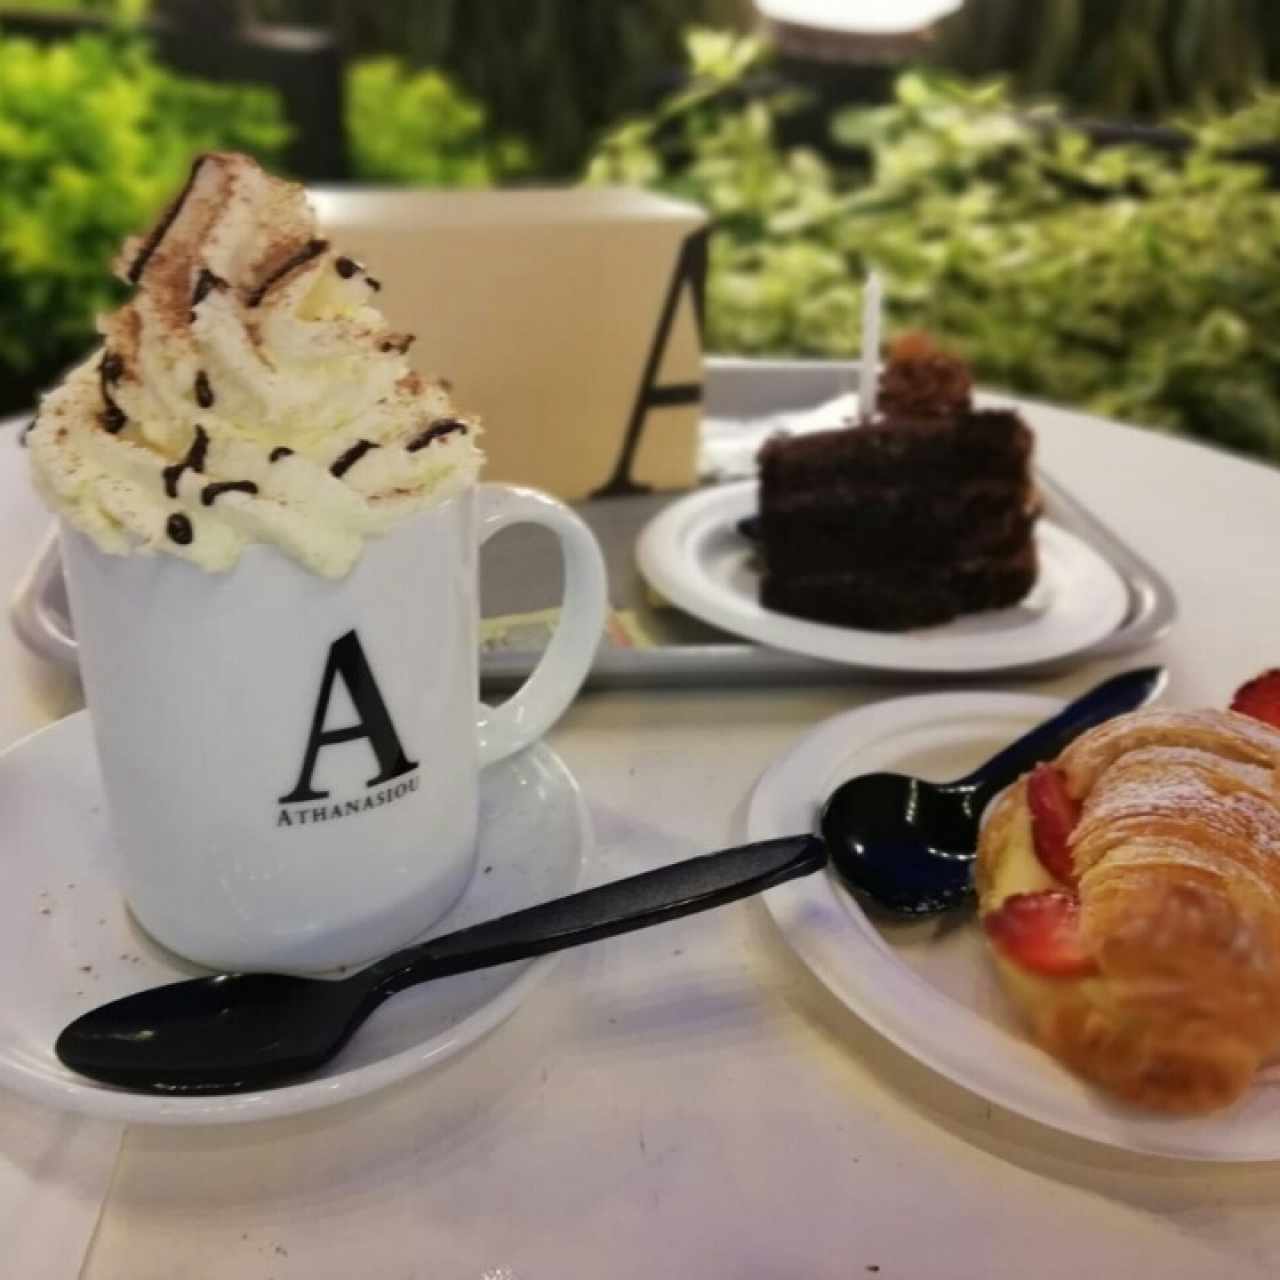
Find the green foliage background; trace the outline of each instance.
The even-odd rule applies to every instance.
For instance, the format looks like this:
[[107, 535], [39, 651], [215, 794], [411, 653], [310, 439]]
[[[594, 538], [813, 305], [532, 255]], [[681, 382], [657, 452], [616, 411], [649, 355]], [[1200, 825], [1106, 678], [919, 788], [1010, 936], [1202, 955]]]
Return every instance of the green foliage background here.
[[912, 73], [900, 78], [892, 105], [845, 110], [833, 124], [840, 140], [868, 151], [868, 168], [834, 169], [816, 154], [778, 142], [778, 125], [795, 103], [742, 96], [742, 80], [764, 55], [758, 43], [702, 32], [692, 38], [693, 83], [652, 114], [623, 124], [607, 138], [589, 168], [589, 180], [641, 182], [704, 203], [715, 219], [707, 306], [711, 349], [741, 353], [850, 356], [858, 349], [862, 278], [873, 264], [885, 275], [890, 329], [928, 328], [967, 355], [982, 381], [1280, 459], [1280, 201], [1255, 168], [1222, 159], [1214, 149], [1223, 140], [1277, 132], [1280, 94], [1261, 95], [1239, 113], [1192, 124], [1193, 150], [1178, 164], [1147, 150], [1094, 147], [1053, 109], [1017, 110], [1000, 83], [968, 85]]
[[1251, 87], [1280, 73], [1280, 7], [1272, 0], [967, 0], [963, 8], [943, 23], [933, 58], [937, 64], [974, 78], [1007, 73], [1018, 95], [1053, 94], [1078, 111], [1110, 117], [1157, 116], [1191, 107], [1232, 106], [1247, 98]]
[[[270, 88], [210, 84], [174, 75], [154, 62], [144, 42], [125, 29], [44, 45], [6, 35], [0, 27], [0, 414], [29, 406], [38, 389], [93, 341], [93, 318], [119, 301], [123, 288], [109, 273], [110, 262], [125, 236], [145, 227], [182, 181], [193, 154], [213, 147], [247, 151], [279, 171], [288, 133], [278, 97]], [[363, 181], [480, 187], [526, 171], [530, 157], [522, 143], [495, 135], [482, 105], [464, 95], [438, 71], [409, 71], [398, 59], [382, 58], [355, 63], [348, 74], [347, 112], [356, 173]], [[131, 0], [103, 1], [104, 10]]]
[[659, 76], [682, 65], [683, 32], [690, 24], [727, 25], [743, 23], [750, 12], [749, 0], [336, 0], [257, 0], [248, 7], [265, 19], [321, 22], [336, 26], [349, 57], [396, 54], [412, 67], [440, 67], [471, 97], [484, 102], [496, 134], [522, 138], [543, 177], [574, 176], [599, 132], [625, 113], [649, 104], [663, 88]]
[[527, 146], [515, 137], [495, 136], [484, 105], [460, 92], [446, 76], [435, 70], [410, 71], [401, 60], [389, 56], [352, 63], [347, 76], [347, 124], [353, 172], [359, 180], [438, 187], [483, 187], [525, 173], [533, 163]]
[[[888, 277], [891, 326], [932, 328], [966, 353], [982, 380], [1280, 459], [1280, 203], [1253, 168], [1223, 160], [1222, 149], [1280, 139], [1280, 94], [1249, 88], [1280, 65], [1280, 6], [1248, 0], [1037, 0], [1033, 23], [1024, 0], [973, 0], [940, 31], [934, 58], [975, 71], [1014, 68], [1014, 88], [906, 74], [889, 106], [848, 108], [831, 121], [835, 137], [867, 160], [839, 163], [785, 141], [801, 97], [767, 89], [765, 47], [728, 30], [694, 32], [687, 75], [681, 71], [680, 30], [693, 12], [741, 27], [746, 0], [628, 0], [584, 5], [578, 0], [365, 0], [247, 0], [241, 8], [261, 19], [336, 21], [351, 54], [347, 112], [356, 173], [363, 180], [463, 187], [581, 172], [581, 158], [602, 125], [638, 103], [652, 104], [660, 72], [671, 82], [655, 107], [610, 128], [591, 154], [588, 178], [652, 186], [701, 201], [715, 218], [708, 314], [712, 349], [761, 354], [851, 355], [856, 348], [862, 274], [873, 263]], [[184, 81], [155, 65], [142, 42], [119, 31], [44, 48], [0, 34], [0, 410], [29, 404], [33, 389], [91, 340], [92, 316], [118, 296], [105, 268], [124, 235], [144, 225], [181, 180], [193, 151], [236, 146], [277, 167], [287, 132], [271, 91]], [[1174, 104], [1194, 143], [1182, 163], [1131, 148], [1097, 149], [1065, 123], [1067, 115], [1159, 112]], [[86, 8], [130, 20], [145, 12], [147, 0], [61, 0], [32, 7]], [[1067, 95], [1064, 111], [1025, 105], [1038, 89]]]
[[107, 36], [85, 36], [52, 47], [12, 38], [0, 39], [0, 309], [0, 370], [10, 408], [27, 392], [23, 376], [47, 374], [80, 352], [91, 333], [93, 314], [112, 305], [119, 291], [106, 266], [126, 235], [138, 231], [183, 180], [193, 152], [218, 147], [241, 149], [274, 164], [288, 136], [274, 95], [265, 89], [203, 84], [177, 78], [156, 65], [137, 41]]

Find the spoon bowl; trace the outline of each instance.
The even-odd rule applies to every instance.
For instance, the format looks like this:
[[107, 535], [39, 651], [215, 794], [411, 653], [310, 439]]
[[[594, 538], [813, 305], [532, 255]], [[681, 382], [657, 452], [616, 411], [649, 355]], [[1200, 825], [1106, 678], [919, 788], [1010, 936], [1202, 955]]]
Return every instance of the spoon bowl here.
[[259, 1087], [265, 1078], [294, 1078], [322, 1064], [339, 1051], [377, 1003], [369, 984], [355, 981], [327, 981], [274, 974], [221, 974], [146, 990], [102, 1006], [70, 1024], [60, 1035], [54, 1049], [61, 1060], [105, 1083], [147, 1092], [189, 1095], [231, 1093]]
[[819, 824], [832, 861], [846, 885], [861, 890], [887, 911], [905, 915], [933, 914], [963, 904], [971, 894], [970, 866], [976, 846], [980, 810], [976, 812], [976, 789], [965, 784], [933, 785], [905, 774], [877, 773], [852, 778], [836, 789], [824, 807]]

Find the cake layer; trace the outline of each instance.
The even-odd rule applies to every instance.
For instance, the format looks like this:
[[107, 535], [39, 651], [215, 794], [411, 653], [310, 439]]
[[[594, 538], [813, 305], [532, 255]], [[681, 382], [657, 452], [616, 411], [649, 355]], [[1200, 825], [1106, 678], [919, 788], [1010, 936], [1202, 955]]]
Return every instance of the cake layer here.
[[874, 630], [894, 631], [943, 623], [962, 614], [1011, 606], [1024, 598], [1036, 581], [1037, 561], [1034, 543], [1030, 543], [1012, 555], [960, 563], [936, 561], [914, 565], [908, 573], [899, 561], [881, 568], [783, 575], [766, 571], [761, 580], [761, 601], [768, 609], [833, 624]]
[[1031, 432], [1016, 413], [1001, 410], [974, 411], [949, 420], [897, 420], [771, 440], [764, 445], [759, 455], [762, 505], [767, 510], [775, 494], [805, 489], [827, 490], [838, 483], [846, 487], [850, 495], [909, 484], [920, 489], [955, 490], [972, 481], [1011, 485], [1026, 482], [1033, 443]]
[[765, 499], [760, 519], [766, 566], [774, 573], [808, 573], [884, 566], [889, 562], [935, 561], [941, 556], [951, 561], [1010, 555], [1025, 547], [1032, 536], [1038, 507], [1032, 486], [1024, 480], [1012, 484], [980, 485], [938, 493], [902, 487], [853, 496], [842, 483], [817, 491], [775, 494]]

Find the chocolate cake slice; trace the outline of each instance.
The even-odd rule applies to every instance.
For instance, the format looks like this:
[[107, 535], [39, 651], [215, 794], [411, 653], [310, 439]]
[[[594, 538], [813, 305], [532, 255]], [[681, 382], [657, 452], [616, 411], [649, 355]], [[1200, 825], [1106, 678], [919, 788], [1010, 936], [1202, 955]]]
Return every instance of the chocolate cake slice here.
[[1039, 508], [1031, 472], [1032, 434], [1019, 415], [1008, 410], [974, 410], [968, 371], [962, 362], [937, 350], [926, 338], [914, 337], [896, 343], [881, 381], [878, 413], [872, 421], [798, 437], [770, 439], [760, 453], [761, 601], [766, 607], [798, 616], [853, 627], [889, 631], [938, 624], [962, 614], [1014, 605], [1029, 592], [1038, 574], [1033, 530]]

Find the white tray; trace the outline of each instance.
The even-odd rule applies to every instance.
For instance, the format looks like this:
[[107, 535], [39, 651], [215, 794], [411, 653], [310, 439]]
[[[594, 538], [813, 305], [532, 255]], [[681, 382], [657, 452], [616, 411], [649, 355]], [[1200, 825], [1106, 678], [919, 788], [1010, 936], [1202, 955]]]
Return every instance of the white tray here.
[[[635, 542], [647, 522], [674, 498], [671, 494], [655, 494], [588, 501], [577, 508], [598, 535], [609, 563], [611, 605], [635, 611], [658, 644], [645, 648], [601, 648], [587, 683], [594, 687], [704, 686], [900, 681], [914, 673], [829, 662], [746, 642], [691, 619], [671, 608], [655, 608], [635, 567]], [[1129, 599], [1125, 615], [1115, 630], [1094, 644], [1055, 661], [964, 673], [964, 678], [1045, 676], [1101, 657], [1117, 656], [1149, 645], [1166, 633], [1177, 616], [1176, 600], [1166, 580], [1048, 475], [1038, 472], [1046, 518], [1084, 539], [1123, 577]], [[845, 391], [856, 378], [856, 366], [847, 363], [710, 358], [706, 366], [706, 416], [745, 419], [816, 406]], [[49, 538], [20, 584], [12, 602], [12, 622], [23, 641], [43, 656], [74, 670], [78, 661], [55, 538]], [[551, 587], [530, 598], [523, 593], [555, 572], [543, 557], [547, 550], [531, 539], [507, 545], [497, 574], [485, 570], [485, 614], [521, 612], [545, 606]], [[486, 690], [499, 692], [522, 683], [538, 660], [538, 650], [501, 650], [481, 655], [481, 681]]]

